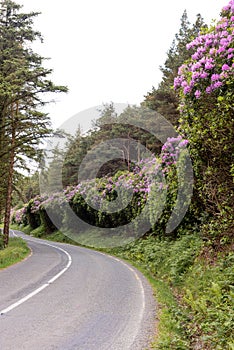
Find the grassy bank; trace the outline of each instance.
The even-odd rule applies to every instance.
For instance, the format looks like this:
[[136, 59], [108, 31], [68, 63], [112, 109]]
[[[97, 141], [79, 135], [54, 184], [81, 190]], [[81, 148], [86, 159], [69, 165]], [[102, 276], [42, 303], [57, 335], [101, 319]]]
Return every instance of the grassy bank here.
[[26, 242], [19, 238], [10, 238], [8, 247], [4, 249], [0, 249], [0, 269], [2, 269], [10, 266], [16, 263], [21, 261], [25, 258], [30, 254], [30, 249], [28, 248]]
[[[199, 234], [192, 233], [182, 236], [174, 241], [158, 238], [151, 236], [134, 242], [123, 247], [103, 250], [108, 253], [122, 258], [128, 261], [144, 273], [152, 285], [159, 308], [157, 317], [159, 320], [157, 334], [152, 349], [165, 350], [234, 350], [233, 332], [234, 318], [233, 308], [234, 304], [234, 253], [230, 251], [225, 251], [210, 259], [209, 246], [205, 245]], [[36, 236], [67, 243], [77, 244], [60, 232], [45, 236], [42, 227], [32, 231], [27, 227], [22, 230]]]
[[155, 349], [165, 350], [169, 349], [180, 350], [234, 350], [234, 344], [233, 328], [234, 322], [234, 253], [229, 249], [212, 257], [212, 249], [205, 245], [199, 235], [189, 234], [179, 238], [175, 241], [163, 240], [153, 237], [140, 240], [123, 248], [115, 249], [115, 253], [122, 257], [138, 263], [151, 277], [151, 283], [155, 286], [156, 296], [160, 303], [161, 307], [159, 318], [159, 335], [153, 347]]

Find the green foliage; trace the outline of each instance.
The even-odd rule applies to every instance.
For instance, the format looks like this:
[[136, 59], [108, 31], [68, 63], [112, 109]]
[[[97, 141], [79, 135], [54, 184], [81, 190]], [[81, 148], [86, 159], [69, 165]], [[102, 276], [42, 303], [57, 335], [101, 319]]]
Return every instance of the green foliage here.
[[[177, 201], [178, 181], [176, 174], [176, 167], [183, 170], [186, 165], [186, 149], [187, 142], [180, 137], [168, 139], [163, 148], [161, 158], [157, 157], [148, 158], [135, 165], [134, 171], [118, 171], [114, 176], [98, 178], [82, 182], [76, 186], [67, 188], [63, 191], [49, 195], [34, 197], [25, 208], [29, 225], [34, 229], [43, 224], [46, 232], [51, 233], [58, 228], [76, 232], [78, 230], [87, 229], [87, 225], [77, 222], [76, 216], [84, 222], [99, 228], [115, 228], [121, 234], [137, 236], [138, 229], [142, 227], [145, 233], [152, 228], [154, 234], [165, 236], [167, 222], [173, 212], [178, 223], [182, 220], [186, 210], [181, 214], [180, 209], [189, 207], [190, 195], [186, 188], [181, 191], [181, 199], [176, 211], [172, 211]], [[21, 209], [14, 214], [15, 222], [22, 223], [24, 216]], [[181, 171], [180, 183], [186, 185], [187, 180]], [[192, 216], [190, 212], [187, 219]], [[188, 182], [188, 187], [193, 185]]]
[[233, 268], [234, 253], [222, 253], [217, 260], [208, 261], [200, 256], [208, 250], [199, 235], [193, 234], [187, 234], [174, 241], [161, 239], [151, 236], [130, 244], [123, 248], [117, 248], [109, 252], [139, 264], [156, 280], [151, 282], [156, 286], [156, 295], [160, 305], [159, 318], [159, 336], [153, 348], [158, 350], [175, 349], [194, 349], [231, 350], [233, 345], [234, 299], [234, 272]]
[[148, 92], [143, 103], [142, 104], [158, 112], [162, 115], [174, 125], [178, 126], [179, 119], [180, 115], [178, 109], [179, 103], [179, 99], [173, 88], [174, 79], [177, 75], [179, 67], [190, 57], [190, 53], [186, 50], [186, 46], [198, 33], [205, 25], [203, 18], [198, 13], [195, 23], [191, 26], [187, 16], [187, 12], [185, 10], [181, 18], [181, 26], [178, 33], [176, 34], [172, 44], [167, 54], [167, 58], [164, 64], [160, 69], [163, 75], [162, 80], [157, 89], [153, 86], [152, 91]]
[[34, 203], [33, 200], [30, 200], [26, 208], [26, 221], [24, 218], [24, 222], [21, 223], [25, 225], [29, 224], [32, 229], [34, 229], [40, 226], [41, 222], [40, 218], [40, 214], [38, 213], [33, 213], [31, 210], [32, 207]]
[[29, 255], [30, 251], [29, 247], [28, 249], [26, 242], [19, 238], [10, 238], [8, 247], [2, 250], [0, 250], [0, 269], [5, 268], [18, 262], [22, 260], [27, 256]]
[[[44, 226], [42, 225], [32, 230], [31, 226], [30, 229], [30, 235], [32, 235], [37, 238], [42, 238], [46, 236], [46, 231]], [[24, 229], [23, 230], [24, 232]]]
[[[178, 76], [175, 81], [175, 88], [180, 87], [181, 114], [180, 129], [189, 140], [194, 172], [196, 179], [197, 206], [203, 208], [210, 215], [211, 221], [204, 228], [204, 236], [221, 237], [225, 236], [233, 237], [234, 229], [232, 220], [233, 214], [233, 154], [234, 124], [233, 101], [234, 82], [233, 75], [233, 54], [228, 54], [233, 48], [233, 11], [222, 11], [220, 22], [205, 31], [201, 35], [188, 45], [190, 57], [180, 69]], [[217, 54], [218, 50], [223, 50], [222, 54]], [[193, 56], [194, 48], [197, 50]]]
[[219, 350], [224, 349], [230, 350], [234, 342], [233, 332], [234, 316], [234, 272], [233, 268], [234, 260], [234, 253], [227, 253], [224, 257], [220, 256], [217, 261], [213, 265], [207, 265], [206, 261], [199, 260], [191, 269], [184, 283], [183, 291], [184, 293], [183, 301], [185, 305], [189, 307], [189, 310], [192, 316], [191, 324], [188, 325], [188, 330], [191, 338], [195, 342], [201, 342], [204, 348]]
[[18, 206], [16, 207], [18, 207], [23, 205], [29, 202], [32, 198], [36, 197], [40, 193], [39, 184], [39, 173], [37, 172], [29, 176], [26, 176], [17, 172], [15, 172], [14, 182], [13, 184], [12, 203], [12, 207]]
[[4, 205], [4, 227], [5, 245], [8, 244], [11, 201], [13, 189], [15, 169], [28, 169], [26, 160], [40, 160], [41, 154], [38, 147], [42, 138], [51, 135], [50, 120], [47, 114], [40, 111], [39, 108], [45, 105], [46, 101], [42, 97], [44, 93], [57, 92], [66, 92], [68, 88], [54, 84], [48, 79], [53, 70], [47, 69], [42, 66], [44, 58], [33, 52], [31, 48], [31, 43], [39, 39], [41, 41], [41, 34], [33, 29], [33, 20], [39, 14], [32, 12], [27, 14], [21, 12], [21, 6], [10, 0], [2, 0], [0, 4], [0, 158], [1, 162], [0, 175], [4, 180], [0, 185], [0, 211], [3, 211]]
[[[131, 170], [133, 165], [130, 160], [133, 154], [137, 162], [144, 158], [144, 152], [141, 146], [144, 146], [154, 154], [159, 154], [161, 150], [162, 144], [155, 136], [150, 133], [152, 120], [155, 122], [156, 116], [156, 112], [147, 115], [146, 108], [132, 107], [127, 107], [119, 116], [115, 111], [113, 104], [108, 105], [104, 105], [103, 109], [100, 113], [100, 118], [98, 118], [90, 131], [84, 135], [80, 134], [82, 130], [78, 129], [75, 137], [68, 137], [67, 150], [62, 170], [62, 181], [64, 187], [71, 185], [78, 185], [77, 173], [81, 171], [80, 166], [82, 161], [86, 156], [85, 164], [82, 164], [82, 174], [85, 174], [89, 179], [96, 164], [103, 164], [98, 172], [97, 177], [112, 176], [119, 170]], [[56, 180], [56, 166], [53, 172], [51, 178]], [[98, 155], [95, 150], [97, 144], [99, 148]], [[164, 132], [163, 125], [159, 125], [163, 133]], [[116, 159], [112, 159], [113, 154], [117, 154]], [[108, 156], [111, 160], [107, 162]], [[109, 147], [106, 146], [109, 140]], [[103, 146], [101, 142], [106, 142]], [[133, 143], [134, 139], [137, 142]]]
[[[42, 234], [41, 237], [43, 237], [45, 239], [58, 242], [71, 244], [76, 245], [77, 243], [65, 235], [61, 232], [60, 231], [56, 231], [52, 233], [46, 235], [45, 232], [45, 230], [41, 229]], [[35, 231], [31, 231], [31, 235], [32, 233], [35, 237]]]
[[40, 223], [47, 234], [51, 233], [57, 230], [57, 228], [53, 223], [50, 218], [46, 210], [45, 209], [41, 209], [40, 212]]
[[126, 257], [134, 261], [138, 261], [144, 264], [154, 276], [158, 276], [166, 280], [170, 283], [177, 284], [184, 278], [184, 275], [193, 264], [196, 256], [199, 254], [201, 248], [202, 242], [198, 235], [186, 235], [175, 241], [168, 239], [160, 239], [150, 235], [147, 239], [140, 240], [135, 243], [128, 245], [124, 250], [126, 249]]
[[4, 237], [0, 228], [0, 250], [4, 248]]

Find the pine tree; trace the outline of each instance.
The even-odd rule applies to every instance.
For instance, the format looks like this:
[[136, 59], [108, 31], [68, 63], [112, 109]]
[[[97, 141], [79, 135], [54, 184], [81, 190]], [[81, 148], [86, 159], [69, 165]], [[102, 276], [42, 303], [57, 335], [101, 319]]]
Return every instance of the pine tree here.
[[0, 158], [3, 170], [7, 176], [5, 184], [1, 184], [2, 192], [5, 196], [4, 231], [4, 239], [5, 247], [8, 243], [11, 200], [13, 185], [13, 177], [15, 167], [19, 168], [25, 166], [26, 158], [38, 160], [39, 152], [39, 146], [41, 139], [51, 133], [50, 122], [48, 115], [39, 111], [39, 107], [43, 106], [46, 102], [42, 99], [42, 93], [53, 92], [63, 92], [68, 91], [66, 87], [54, 85], [48, 78], [52, 71], [49, 69], [45, 69], [42, 65], [44, 58], [34, 53], [30, 47], [31, 43], [38, 39], [42, 41], [41, 34], [33, 29], [33, 20], [39, 13], [32, 12], [27, 14], [20, 12], [21, 6], [10, 0], [4, 0], [0, 2], [0, 115]]
[[177, 96], [173, 89], [174, 78], [177, 76], [179, 67], [190, 57], [191, 53], [186, 49], [186, 45], [196, 37], [200, 30], [206, 26], [203, 19], [199, 13], [195, 22], [191, 27], [186, 11], [185, 10], [181, 18], [181, 25], [178, 33], [177, 33], [167, 54], [167, 58], [164, 65], [159, 68], [163, 74], [162, 80], [157, 89], [153, 86], [152, 91], [148, 92], [142, 105], [155, 110], [163, 116], [174, 125], [178, 126], [179, 113], [178, 109], [179, 101]]

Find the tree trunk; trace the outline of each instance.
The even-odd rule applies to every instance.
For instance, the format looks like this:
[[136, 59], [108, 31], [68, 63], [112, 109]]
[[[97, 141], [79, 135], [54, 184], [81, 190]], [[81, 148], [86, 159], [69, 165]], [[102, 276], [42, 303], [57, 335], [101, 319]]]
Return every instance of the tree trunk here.
[[15, 145], [16, 141], [15, 136], [16, 132], [15, 127], [14, 113], [12, 110], [12, 124], [11, 137], [11, 141], [9, 159], [9, 170], [7, 184], [6, 202], [5, 206], [4, 225], [3, 231], [4, 241], [4, 247], [7, 247], [9, 242], [9, 229], [10, 223], [11, 205], [13, 185], [14, 164], [15, 158]]
[[7, 193], [5, 209], [4, 224], [3, 234], [4, 236], [4, 246], [5, 248], [8, 244], [9, 240], [9, 234], [10, 216], [11, 206], [12, 186], [13, 179], [14, 165], [14, 149], [12, 149], [10, 157], [9, 170], [8, 180], [7, 187]]
[[140, 163], [141, 157], [141, 153], [140, 146], [141, 144], [139, 139], [138, 141], [137, 153], [138, 155], [138, 163]]

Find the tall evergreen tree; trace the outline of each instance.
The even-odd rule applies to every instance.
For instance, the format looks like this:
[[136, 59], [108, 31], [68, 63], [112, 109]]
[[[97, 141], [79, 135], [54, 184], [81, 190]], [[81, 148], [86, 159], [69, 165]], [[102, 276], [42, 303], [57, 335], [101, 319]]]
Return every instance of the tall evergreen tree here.
[[181, 25], [179, 31], [176, 35], [168, 52], [166, 60], [164, 64], [160, 69], [163, 75], [162, 80], [157, 89], [153, 86], [152, 91], [148, 92], [143, 103], [142, 104], [158, 112], [170, 121], [174, 125], [178, 125], [179, 113], [178, 109], [179, 103], [178, 97], [173, 89], [174, 78], [177, 76], [179, 67], [190, 57], [191, 51], [189, 54], [185, 46], [198, 35], [199, 31], [206, 26], [203, 19], [199, 13], [195, 22], [191, 27], [186, 11], [185, 10], [181, 18]]
[[15, 167], [24, 167], [26, 158], [34, 159], [38, 159], [39, 151], [39, 146], [41, 138], [46, 136], [51, 133], [50, 122], [48, 115], [39, 111], [39, 107], [43, 106], [46, 102], [42, 99], [42, 93], [67, 91], [66, 87], [54, 85], [48, 78], [52, 70], [43, 68], [43, 58], [32, 51], [30, 44], [36, 40], [41, 38], [41, 34], [33, 29], [33, 20], [40, 13], [25, 13], [21, 12], [21, 6], [10, 0], [4, 0], [0, 2], [0, 158], [3, 170], [6, 175], [6, 183], [1, 185], [5, 200], [4, 229], [4, 239], [5, 247], [8, 243], [11, 201], [13, 178]]

